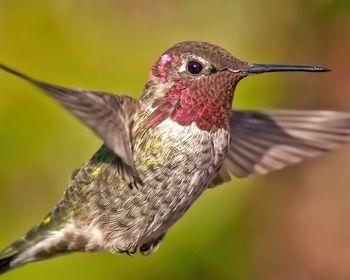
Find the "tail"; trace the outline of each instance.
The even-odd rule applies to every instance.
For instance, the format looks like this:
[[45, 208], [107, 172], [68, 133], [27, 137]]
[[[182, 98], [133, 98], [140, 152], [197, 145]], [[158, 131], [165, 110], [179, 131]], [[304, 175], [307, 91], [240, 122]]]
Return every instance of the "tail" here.
[[50, 215], [48, 215], [43, 222], [33, 228], [23, 237], [12, 244], [1, 253], [0, 254], [0, 275], [8, 271], [21, 266], [29, 262], [35, 261], [41, 259], [37, 255], [39, 251], [35, 249], [41, 243], [49, 237], [52, 228]]
[[28, 263], [44, 260], [61, 255], [84, 250], [87, 244], [87, 240], [80, 230], [72, 223], [68, 222], [58, 224], [50, 215], [45, 218], [43, 222], [33, 228], [23, 237], [12, 244], [0, 254], [0, 275], [11, 270], [22, 266]]
[[12, 260], [16, 257], [16, 254], [11, 255], [6, 257], [1, 258], [0, 256], [0, 274], [2, 274], [9, 271], [10, 269], [10, 264]]
[[33, 228], [24, 236], [11, 245], [0, 254], [0, 275], [13, 269], [18, 268], [28, 263], [35, 262], [75, 252], [83, 251], [94, 252], [103, 250], [100, 246], [97, 238], [90, 238], [94, 235], [89, 230], [87, 231], [82, 227], [77, 225], [72, 219], [63, 219], [55, 217], [58, 211], [60, 205], [58, 205], [54, 212], [46, 217], [41, 223]]

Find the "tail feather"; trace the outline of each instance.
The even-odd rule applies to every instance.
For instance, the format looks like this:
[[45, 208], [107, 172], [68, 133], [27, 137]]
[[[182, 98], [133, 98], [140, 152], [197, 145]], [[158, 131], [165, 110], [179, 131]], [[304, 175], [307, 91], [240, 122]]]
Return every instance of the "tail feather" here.
[[55, 225], [51, 219], [51, 213], [45, 217], [45, 219], [41, 223], [34, 227], [26, 234], [20, 239], [11, 244], [10, 246], [0, 253], [0, 274], [6, 273], [10, 270], [17, 268], [27, 263], [43, 259], [43, 257], [37, 256], [33, 254], [39, 254], [38, 250], [33, 250], [36, 245], [46, 240], [50, 237], [50, 233], [54, 230]]
[[[93, 251], [95, 247], [99, 248], [96, 242], [91, 245], [89, 242], [90, 238], [90, 232], [83, 230], [72, 221], [73, 209], [74, 204], [72, 202], [75, 197], [71, 195], [72, 190], [70, 187], [66, 192], [63, 199], [59, 202], [55, 209], [44, 218], [43, 221], [34, 227], [21, 238], [13, 243], [6, 249], [0, 253], [0, 274], [4, 273], [32, 262], [43, 260], [61, 255], [84, 250], [88, 246], [89, 250]], [[0, 68], [2, 67], [0, 63]]]
[[11, 265], [11, 261], [16, 257], [16, 254], [15, 254], [8, 256], [4, 256], [3, 259], [0, 255], [0, 274], [2, 274], [9, 271], [11, 268], [10, 263]]
[[24, 265], [26, 263], [21, 261], [19, 263], [18, 261], [26, 250], [31, 247], [33, 243], [29, 241], [27, 241], [25, 237], [28, 235], [25, 235], [24, 237], [16, 241], [7, 248], [4, 251], [0, 253], [0, 275], [20, 266]]
[[[97, 243], [89, 244], [89, 237], [82, 231], [73, 224], [67, 224], [63, 229], [42, 231], [38, 230], [40, 226], [34, 228], [30, 231], [22, 238], [12, 244], [0, 254], [0, 274], [5, 273], [13, 269], [18, 268], [29, 263], [43, 260], [66, 254], [67, 254], [79, 251], [85, 251], [86, 247], [91, 248], [88, 250], [93, 251], [99, 248]], [[95, 244], [95, 247], [90, 247]]]

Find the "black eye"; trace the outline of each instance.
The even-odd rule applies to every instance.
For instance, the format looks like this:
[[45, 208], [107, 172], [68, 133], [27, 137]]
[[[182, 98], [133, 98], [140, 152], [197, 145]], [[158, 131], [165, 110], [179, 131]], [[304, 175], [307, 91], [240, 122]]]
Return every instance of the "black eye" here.
[[187, 65], [187, 68], [190, 73], [196, 75], [194, 74], [199, 74], [201, 72], [203, 68], [202, 64], [196, 61], [189, 61]]

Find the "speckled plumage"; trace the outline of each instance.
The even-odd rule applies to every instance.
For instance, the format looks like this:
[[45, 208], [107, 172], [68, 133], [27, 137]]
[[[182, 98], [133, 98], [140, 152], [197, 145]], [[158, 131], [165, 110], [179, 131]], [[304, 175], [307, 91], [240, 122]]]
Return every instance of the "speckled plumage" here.
[[[78, 251], [94, 252], [105, 251], [133, 255], [138, 249], [146, 256], [158, 246], [169, 228], [176, 222], [205, 190], [229, 180], [231, 174], [242, 177], [255, 173], [266, 173], [317, 155], [332, 149], [350, 140], [350, 114], [322, 111], [287, 112], [249, 111], [230, 110], [235, 88], [239, 80], [252, 73], [260, 73], [262, 65], [256, 65], [238, 60], [220, 47], [205, 42], [185, 42], [176, 45], [164, 53], [152, 67], [149, 80], [139, 101], [126, 96], [118, 96], [107, 93], [73, 89], [48, 84], [28, 77], [0, 64], [1, 68], [21, 77], [43, 89], [94, 131], [105, 143], [95, 155], [76, 173], [63, 197], [56, 207], [42, 222], [0, 254], [0, 274], [30, 262]], [[190, 61], [200, 63], [200, 73], [191, 73], [187, 66]], [[307, 71], [325, 71], [320, 69], [303, 67]]]

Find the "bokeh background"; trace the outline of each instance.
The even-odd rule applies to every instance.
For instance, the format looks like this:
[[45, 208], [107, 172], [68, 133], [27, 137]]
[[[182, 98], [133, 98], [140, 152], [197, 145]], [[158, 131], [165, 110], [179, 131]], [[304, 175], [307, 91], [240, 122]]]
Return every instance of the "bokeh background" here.
[[[296, 73], [280, 73], [255, 76], [243, 80], [237, 88], [234, 106], [240, 108], [282, 108], [350, 110], [350, 0], [273, 0], [179, 1], [45, 0], [0, 0], [0, 61], [37, 78], [57, 84], [121, 93], [138, 97], [147, 79], [150, 66], [162, 52], [177, 42], [187, 40], [204, 40], [222, 46], [240, 58], [259, 63], [319, 64], [333, 69], [332, 73], [322, 74]], [[29, 265], [5, 275], [1, 279], [257, 279], [350, 279], [350, 145], [332, 153], [270, 175], [241, 180], [235, 178], [229, 183], [206, 192], [179, 222], [170, 230], [158, 251], [149, 257], [103, 254], [76, 254]], [[36, 88], [0, 70], [0, 247], [4, 247], [19, 237], [42, 218], [58, 201], [66, 187], [71, 173], [91, 156], [102, 143], [91, 132]]]

